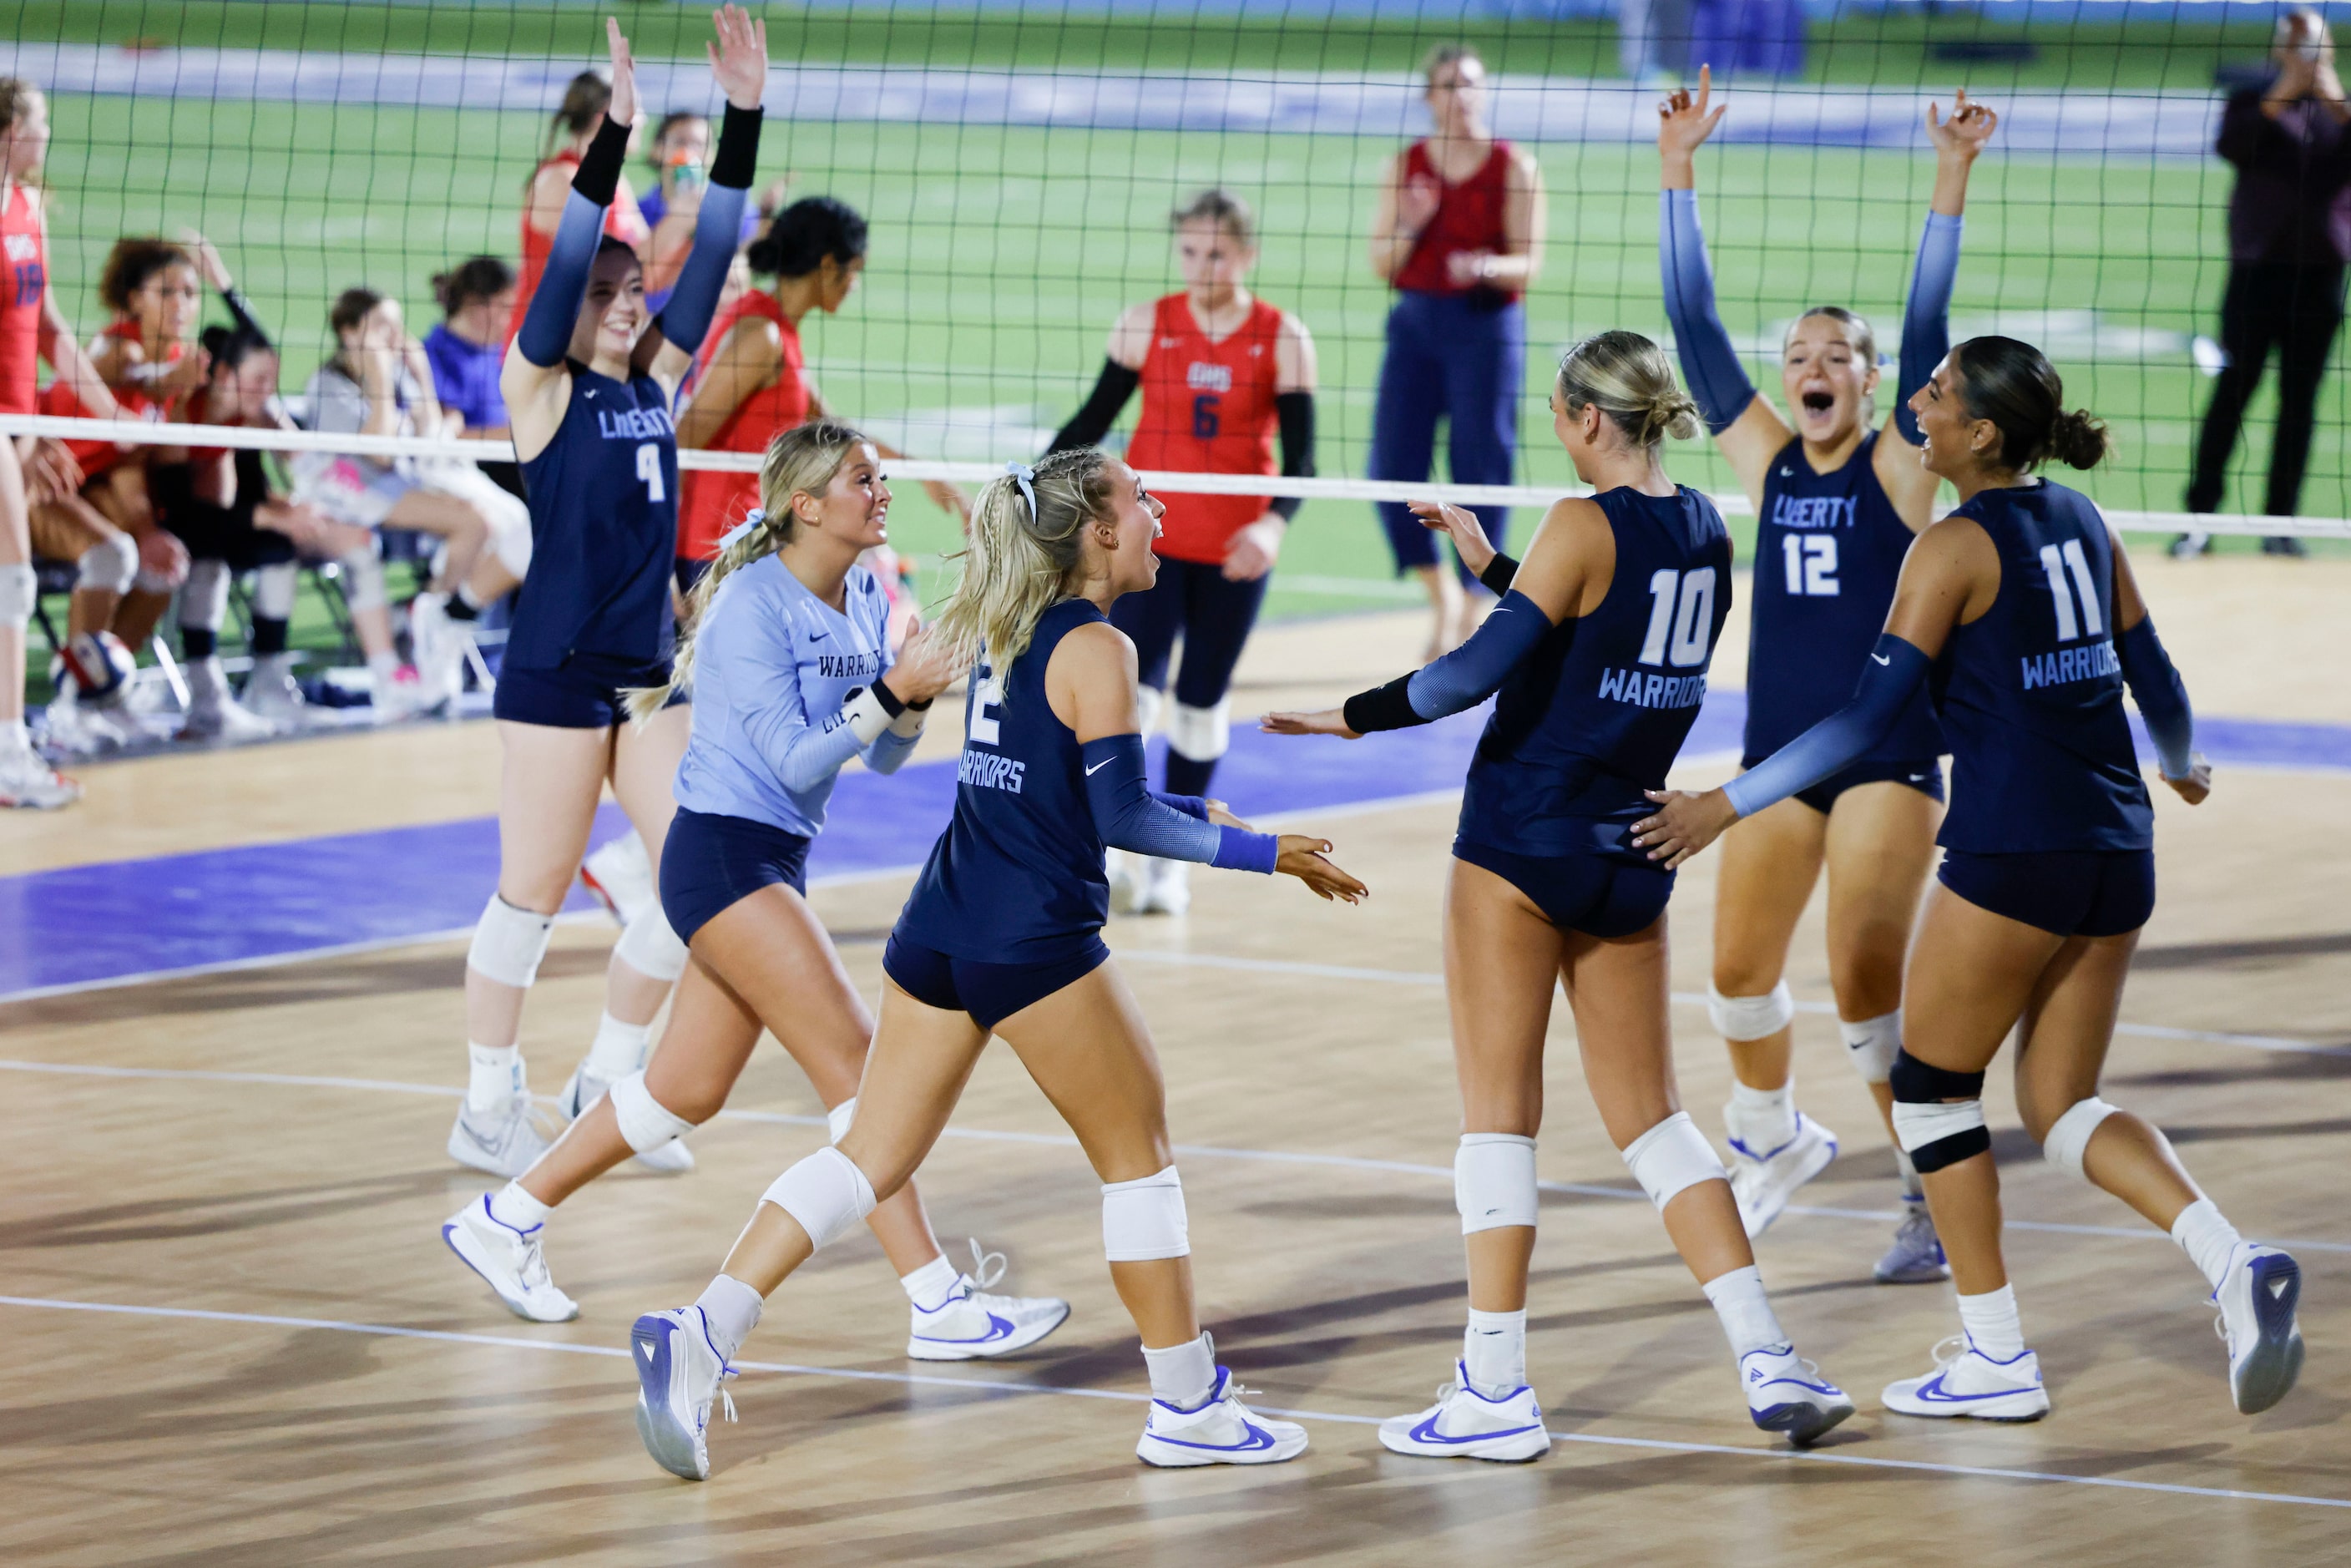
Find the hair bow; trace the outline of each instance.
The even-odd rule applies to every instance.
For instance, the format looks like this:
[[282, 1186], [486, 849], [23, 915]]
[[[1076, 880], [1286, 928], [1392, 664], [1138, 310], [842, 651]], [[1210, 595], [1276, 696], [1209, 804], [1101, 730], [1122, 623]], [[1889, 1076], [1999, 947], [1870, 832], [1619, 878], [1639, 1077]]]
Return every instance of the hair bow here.
[[1037, 473], [1032, 466], [1013, 460], [1006, 465], [1005, 474], [1014, 479], [1030, 512], [1032, 522], [1040, 520], [1033, 485]]
[[766, 514], [762, 508], [753, 507], [741, 522], [721, 538], [718, 547], [722, 552], [739, 542], [766, 522]]

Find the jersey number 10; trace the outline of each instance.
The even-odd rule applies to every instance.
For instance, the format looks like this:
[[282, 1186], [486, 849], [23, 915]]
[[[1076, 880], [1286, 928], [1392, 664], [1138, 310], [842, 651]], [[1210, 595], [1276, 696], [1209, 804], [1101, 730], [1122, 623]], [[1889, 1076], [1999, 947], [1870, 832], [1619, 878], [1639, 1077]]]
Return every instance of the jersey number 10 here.
[[1644, 664], [1690, 667], [1705, 665], [1709, 653], [1716, 586], [1716, 569], [1708, 566], [1682, 573], [1669, 569], [1655, 571], [1648, 585], [1654, 602], [1637, 663]]
[[[2046, 545], [2038, 551], [2053, 598], [2059, 642], [2070, 642], [2084, 634], [2096, 638], [2105, 634], [2096, 589], [2080, 539], [2065, 542], [2064, 546]], [[2080, 613], [2077, 622], [2074, 593], [2078, 589]], [[2066, 578], [2069, 568], [2073, 581], [2070, 587]]]

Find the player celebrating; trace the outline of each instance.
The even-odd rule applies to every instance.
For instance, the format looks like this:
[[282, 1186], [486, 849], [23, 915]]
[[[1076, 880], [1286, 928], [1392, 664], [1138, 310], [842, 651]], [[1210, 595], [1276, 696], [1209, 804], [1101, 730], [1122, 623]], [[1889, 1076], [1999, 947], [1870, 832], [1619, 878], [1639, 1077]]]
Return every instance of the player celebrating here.
[[1468, 1254], [1469, 1321], [1454, 1378], [1431, 1408], [1383, 1424], [1382, 1443], [1401, 1454], [1526, 1461], [1546, 1451], [1550, 1441], [1525, 1366], [1525, 1294], [1537, 1219], [1536, 1135], [1541, 1120], [1542, 1060], [1553, 985], [1565, 986], [1588, 1081], [1605, 1129], [1720, 1317], [1756, 1426], [1805, 1446], [1853, 1413], [1852, 1402], [1797, 1355], [1771, 1310], [1719, 1160], [1678, 1103], [1672, 1075], [1665, 912], [1673, 880], [1627, 841], [1647, 786], [1660, 786], [1698, 711], [1712, 649], [1729, 610], [1731, 548], [1720, 518], [1704, 495], [1669, 481], [1659, 459], [1664, 437], [1695, 437], [1698, 413], [1654, 342], [1614, 330], [1581, 341], [1563, 356], [1552, 399], [1555, 431], [1593, 497], [1555, 502], [1531, 544], [1524, 567], [1497, 556], [1485, 575], [1503, 600], [1464, 646], [1421, 670], [1320, 714], [1270, 714], [1264, 727], [1277, 733], [1348, 736], [1427, 723], [1500, 694], [1468, 773], [1446, 904], [1445, 964], [1464, 1108], [1455, 1188]]
[[1280, 1462], [1305, 1449], [1304, 1428], [1248, 1412], [1194, 1314], [1183, 1192], [1169, 1151], [1163, 1083], [1145, 1027], [1099, 934], [1107, 914], [1104, 844], [1299, 877], [1324, 898], [1360, 899], [1364, 887], [1322, 858], [1322, 840], [1253, 833], [1215, 802], [1155, 795], [1148, 789], [1136, 714], [1134, 651], [1106, 618], [1118, 596], [1151, 586], [1159, 507], [1128, 465], [1086, 448], [1055, 455], [991, 483], [980, 497], [964, 574], [935, 632], [950, 645], [985, 650], [972, 681], [956, 812], [925, 866], [885, 951], [883, 1003], [851, 1126], [837, 1140], [778, 1177], [715, 1279], [694, 1305], [639, 1317], [632, 1333], [640, 1383], [638, 1429], [655, 1462], [687, 1479], [706, 1478], [709, 1406], [767, 1296], [808, 1259], [899, 1191], [941, 1132], [991, 1031], [1000, 1033], [1071, 1127], [1103, 1182], [1102, 1232], [1113, 1281], [1141, 1332], [1154, 1396], [1137, 1456], [1157, 1466]]
[[[632, 711], [652, 718], [676, 687], [697, 686], [691, 740], [676, 784], [681, 803], [662, 855], [666, 917], [695, 955], [681, 980], [663, 1044], [644, 1068], [620, 1078], [519, 1180], [471, 1204], [442, 1227], [444, 1239], [521, 1317], [568, 1322], [578, 1309], [549, 1279], [541, 1249], [545, 1219], [572, 1192], [632, 1155], [653, 1152], [717, 1113], [766, 1027], [810, 1074], [839, 1130], [849, 1124], [872, 1020], [805, 898], [804, 863], [841, 767], [856, 755], [877, 772], [893, 773], [913, 751], [932, 700], [963, 673], [951, 645], [935, 636], [916, 639], [894, 660], [886, 641], [887, 600], [858, 556], [885, 538], [890, 493], [873, 444], [848, 427], [826, 421], [786, 432], [771, 444], [761, 474], [764, 509], [743, 526], [702, 586], [677, 653], [672, 685], [632, 695]], [[1041, 1340], [1067, 1317], [1066, 1301], [986, 1296], [942, 1257], [912, 1183], [868, 1218], [913, 1302], [908, 1354], [934, 1361], [1001, 1356]]]
[[[521, 1008], [582, 854], [602, 787], [608, 780], [656, 862], [674, 806], [670, 788], [686, 743], [689, 715], [672, 708], [634, 727], [623, 722], [622, 691], [667, 684], [677, 468], [669, 404], [714, 310], [756, 160], [767, 62], [764, 28], [731, 4], [717, 12], [711, 68], [730, 103], [695, 248], [663, 315], [647, 324], [643, 268], [632, 248], [600, 235], [637, 107], [629, 48], [615, 22], [607, 22], [614, 73], [611, 112], [584, 154], [538, 292], [509, 350], [501, 383], [530, 500], [535, 565], [511, 627], [494, 705], [502, 747], [499, 883], [474, 935], [465, 981], [471, 1080], [448, 1145], [453, 1158], [498, 1176], [518, 1176], [546, 1146], [532, 1124], [517, 1035]], [[563, 1098], [575, 1115], [590, 1079], [611, 1080], [642, 1066], [648, 1027], [688, 954], [654, 904], [632, 920], [614, 950], [600, 1039]], [[691, 1163], [678, 1145], [664, 1152], [673, 1169]]]
[[[1271, 474], [1277, 426], [1284, 476], [1313, 474], [1315, 350], [1302, 321], [1249, 293], [1245, 279], [1257, 256], [1253, 216], [1240, 198], [1213, 188], [1198, 193], [1171, 215], [1183, 291], [1126, 309], [1112, 328], [1104, 365], [1090, 400], [1053, 439], [1053, 452], [1099, 444], [1139, 385], [1144, 406], [1126, 455], [1137, 467], [1183, 472]], [[1153, 588], [1118, 601], [1112, 621], [1136, 646], [1140, 672], [1139, 722], [1147, 737], [1165, 696], [1173, 643], [1180, 632], [1185, 648], [1168, 719], [1167, 791], [1204, 797], [1229, 742], [1228, 691], [1300, 497], [1179, 495], [1165, 499], [1160, 576]], [[1158, 857], [1130, 872], [1129, 902], [1136, 913], [1182, 914], [1188, 906], [1187, 862]]]
[[1886, 1388], [1887, 1408], [1923, 1416], [2035, 1420], [2051, 1407], [2001, 1260], [1999, 1186], [1980, 1098], [1985, 1071], [2021, 1019], [2015, 1090], [2025, 1126], [2053, 1165], [2113, 1194], [2172, 1235], [2209, 1281], [2220, 1312], [2234, 1404], [2247, 1415], [2272, 1407], [2294, 1385], [2304, 1354], [2295, 1317], [2300, 1270], [2283, 1251], [2245, 1242], [2185, 1171], [2159, 1130], [2095, 1094], [2131, 956], [2154, 904], [2153, 814], [2122, 704], [2126, 683], [2139, 705], [2168, 785], [2192, 806], [2209, 794], [2210, 768], [2195, 751], [2189, 698], [2154, 630], [2121, 545], [2086, 497], [2032, 474], [2049, 459], [2088, 469], [2108, 450], [2104, 424], [2064, 406], [2062, 381], [2038, 350], [2011, 339], [1987, 336], [1959, 344], [1912, 400], [1928, 469], [1954, 484], [1961, 504], [1921, 536], [1903, 569], [1892, 610], [1849, 704], [1725, 787], [1700, 794], [1653, 792], [1661, 810], [1636, 826], [1635, 840], [1668, 868], [1697, 853], [1729, 825], [1846, 768], [1881, 742], [1922, 689], [1930, 690], [1954, 757], [1953, 804], [1938, 835], [1946, 852], [1908, 970], [1909, 1026], [1892, 1072], [1896, 1136], [1918, 1170], [1950, 1259], [1963, 1333], [1929, 1374]]
[[[588, 150], [611, 122], [616, 86], [594, 70], [581, 72], [571, 80], [549, 126], [545, 154], [527, 185], [520, 233], [522, 260], [509, 333], [517, 331], [541, 283], [554, 241]], [[648, 267], [653, 266], [652, 234], [625, 174], [616, 174], [604, 210], [602, 233], [636, 251]], [[659, 288], [669, 288], [678, 262], [673, 258], [661, 271]], [[636, 126], [628, 123], [622, 128], [633, 141]]]
[[[1719, 319], [1697, 205], [1693, 156], [1722, 118], [1703, 68], [1696, 97], [1679, 90], [1661, 109], [1660, 258], [1667, 311], [1688, 385], [1759, 517], [1743, 766], [1751, 767], [1850, 696], [1915, 534], [1931, 522], [1938, 477], [1917, 463], [1918, 430], [1906, 403], [1943, 354], [1970, 171], [1998, 120], [1961, 92], [1947, 122], [1930, 104], [1925, 124], [1938, 152], [1937, 177], [1903, 321], [1896, 411], [1881, 431], [1868, 428], [1879, 377], [1875, 335], [1864, 319], [1839, 307], [1810, 310], [1790, 329], [1782, 355], [1785, 416], [1750, 385]], [[1827, 934], [1832, 983], [1848, 1056], [1876, 1098], [1891, 1135], [1892, 1096], [1886, 1080], [1902, 1037], [1901, 967], [1929, 867], [1943, 794], [1940, 734], [1922, 693], [1876, 749], [1845, 770], [1737, 828], [1726, 844], [1717, 893], [1709, 1015], [1730, 1049], [1735, 1084], [1724, 1112], [1734, 1192], [1750, 1235], [1760, 1235], [1837, 1153], [1835, 1135], [1795, 1108], [1792, 1074], [1793, 999], [1782, 977], [1790, 941], [1824, 863], [1828, 873]], [[1874, 1273], [1886, 1283], [1940, 1280], [1948, 1272], [1917, 1176], [1897, 1150], [1905, 1217]]]

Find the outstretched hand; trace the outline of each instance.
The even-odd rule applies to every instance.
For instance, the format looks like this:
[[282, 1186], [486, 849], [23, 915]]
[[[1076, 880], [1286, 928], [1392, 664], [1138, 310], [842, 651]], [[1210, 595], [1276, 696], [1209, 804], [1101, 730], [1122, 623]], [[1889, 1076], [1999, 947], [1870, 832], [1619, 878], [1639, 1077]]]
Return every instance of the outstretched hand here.
[[768, 78], [768, 52], [764, 20], [754, 20], [740, 5], [727, 4], [713, 14], [717, 38], [706, 47], [713, 75], [733, 107], [747, 110], [759, 107]]
[[895, 661], [882, 679], [903, 704], [913, 705], [932, 701], [964, 675], [974, 659], [970, 643], [948, 639], [937, 626], [917, 626], [909, 634]]
[[615, 123], [632, 126], [639, 121], [641, 111], [634, 78], [632, 53], [616, 18], [607, 16], [607, 29], [611, 77], [611, 95], [606, 110], [607, 119]]
[[1711, 108], [1710, 67], [1701, 66], [1695, 97], [1688, 89], [1676, 89], [1659, 107], [1660, 125], [1658, 142], [1661, 153], [1668, 157], [1690, 157], [1710, 136], [1727, 111], [1728, 103]]
[[1970, 103], [1963, 88], [1956, 95], [1953, 110], [1948, 120], [1941, 118], [1939, 103], [1930, 102], [1924, 116], [1927, 133], [1940, 155], [1960, 157], [1972, 161], [1989, 141], [2000, 120], [1997, 112], [1980, 103]]
[[1648, 858], [1671, 871], [1707, 847], [1739, 817], [1720, 788], [1701, 793], [1670, 790], [1644, 790], [1645, 797], [1661, 808], [1656, 813], [1632, 825], [1631, 842], [1647, 852]]
[[1427, 528], [1449, 537], [1464, 566], [1475, 576], [1481, 576], [1499, 553], [1484, 532], [1480, 519], [1469, 509], [1438, 502], [1406, 502], [1407, 510], [1419, 518]]
[[1290, 712], [1269, 713], [1260, 718], [1260, 732], [1283, 735], [1330, 735], [1347, 739], [1361, 738], [1361, 735], [1346, 727], [1343, 707], [1310, 713]]
[[1321, 898], [1358, 904], [1369, 896], [1367, 886], [1325, 858], [1332, 848], [1331, 841], [1309, 835], [1280, 834], [1278, 841], [1277, 873], [1296, 876]]

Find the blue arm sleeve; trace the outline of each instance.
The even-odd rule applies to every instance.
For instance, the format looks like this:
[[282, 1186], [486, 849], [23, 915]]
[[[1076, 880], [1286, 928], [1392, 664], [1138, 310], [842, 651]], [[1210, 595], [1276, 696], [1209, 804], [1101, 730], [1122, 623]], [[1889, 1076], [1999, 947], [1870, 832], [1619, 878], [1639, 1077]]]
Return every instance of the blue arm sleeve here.
[[1205, 798], [1173, 794], [1155, 790], [1151, 792], [1154, 798], [1163, 804], [1191, 817], [1204, 821], [1207, 820], [1207, 809]]
[[1410, 675], [1349, 698], [1343, 708], [1347, 727], [1358, 735], [1416, 726], [1472, 707], [1497, 690], [1516, 665], [1539, 644], [1553, 624], [1541, 608], [1522, 593], [1510, 590], [1468, 641]]
[[2156, 632], [2149, 616], [2116, 639], [2116, 650], [2126, 679], [2157, 748], [2163, 776], [2169, 779], [2186, 778], [2191, 769], [2194, 731], [2192, 712], [2185, 687]]
[[1756, 394], [1717, 311], [1713, 282], [1694, 190], [1661, 191], [1659, 255], [1665, 303], [1684, 377], [1711, 432], [1719, 434], [1739, 418]]
[[552, 368], [565, 359], [585, 297], [590, 269], [599, 246], [606, 210], [575, 189], [569, 193], [541, 279], [528, 305], [516, 340], [527, 361], [542, 368]]
[[1723, 786], [1728, 800], [1741, 817], [1749, 816], [1817, 783], [1851, 765], [1887, 735], [1927, 675], [1932, 661], [1916, 646], [1889, 633], [1882, 634], [1863, 670], [1854, 698], [1844, 707], [1787, 744], [1758, 766]]
[[1896, 399], [1896, 429], [1911, 445], [1924, 445], [1924, 440], [1908, 401], [1928, 381], [1934, 369], [1949, 350], [1949, 311], [1960, 251], [1965, 219], [1929, 211], [1923, 230], [1902, 326]]
[[1133, 852], [1232, 869], [1273, 873], [1278, 854], [1277, 836], [1212, 824], [1161, 801], [1147, 789], [1144, 745], [1138, 734], [1101, 737], [1081, 747], [1088, 801], [1098, 831], [1106, 845]]
[[911, 756], [920, 738], [919, 731], [912, 734], [903, 733], [894, 727], [886, 729], [863, 749], [862, 758], [866, 767], [878, 773], [892, 774], [898, 770]]

